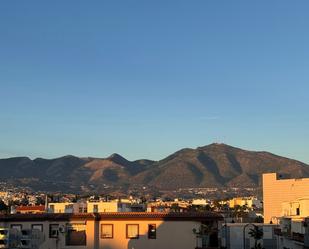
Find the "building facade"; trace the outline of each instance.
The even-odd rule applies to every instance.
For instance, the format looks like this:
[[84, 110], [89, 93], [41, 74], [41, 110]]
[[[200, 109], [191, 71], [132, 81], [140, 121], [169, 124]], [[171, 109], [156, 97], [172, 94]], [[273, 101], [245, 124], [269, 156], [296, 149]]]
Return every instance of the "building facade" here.
[[46, 209], [44, 205], [38, 205], [36, 206], [20, 206], [16, 207], [16, 210], [15, 208], [14, 212], [22, 214], [30, 214], [41, 213], [45, 213], [46, 211]]
[[262, 208], [262, 202], [255, 197], [251, 196], [253, 197], [236, 197], [228, 201], [229, 207], [231, 208], [235, 208], [237, 206], [245, 206], [250, 209], [256, 208], [258, 209]]
[[89, 201], [85, 202], [78, 202], [74, 203], [70, 202], [48, 203], [48, 212], [51, 213], [90, 213], [113, 212], [129, 212], [133, 211], [134, 207], [138, 210], [143, 209], [141, 208], [137, 208], [141, 206], [142, 205], [127, 203], [129, 202], [111, 201], [106, 201], [108, 202], [100, 201]]
[[61, 202], [57, 203], [48, 203], [48, 212], [51, 213], [86, 213], [87, 211], [87, 203], [83, 202], [71, 203], [73, 202]]
[[253, 237], [249, 235], [250, 230], [256, 226], [263, 232], [263, 237], [257, 242], [261, 244], [262, 248], [271, 249], [277, 249], [277, 239], [275, 233], [275, 228], [278, 226], [273, 224], [253, 223], [222, 223], [220, 227], [220, 242], [221, 248], [230, 249], [239, 249], [243, 248], [247, 249], [254, 248], [254, 244], [255, 242]]
[[87, 212], [92, 213], [111, 212], [131, 212], [131, 203], [115, 201], [104, 202], [100, 201], [98, 202], [87, 202]]
[[265, 224], [271, 222], [269, 221], [275, 222], [276, 219], [282, 215], [282, 203], [287, 202], [291, 202], [297, 199], [305, 196], [309, 196], [309, 178], [291, 179], [280, 179], [276, 173], [270, 173], [266, 174], [263, 174], [263, 197], [264, 219]]
[[280, 227], [276, 230], [276, 234], [278, 237], [278, 248], [287, 249], [296, 249], [309, 248], [309, 233], [308, 229], [309, 225], [308, 221], [309, 213], [309, 197], [304, 197], [288, 202], [282, 202], [282, 217], [279, 218]]
[[[0, 216], [0, 229], [5, 230], [7, 235], [1, 237], [9, 244], [19, 244], [19, 248], [62, 249], [68, 248], [83, 249], [166, 249], [174, 248], [181, 249], [212, 248], [217, 246], [218, 221], [222, 219], [220, 215], [211, 212], [203, 213], [148, 213], [144, 212], [136, 213], [111, 213], [57, 214], [17, 214]], [[8, 234], [16, 234], [11, 238]], [[15, 248], [11, 246], [1, 248]], [[36, 235], [40, 231], [40, 236]], [[36, 236], [33, 236], [35, 230]]]

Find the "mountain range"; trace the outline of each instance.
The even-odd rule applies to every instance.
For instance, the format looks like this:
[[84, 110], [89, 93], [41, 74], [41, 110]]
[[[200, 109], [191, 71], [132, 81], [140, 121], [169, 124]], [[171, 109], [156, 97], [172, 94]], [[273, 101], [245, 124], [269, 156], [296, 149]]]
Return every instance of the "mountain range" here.
[[36, 190], [51, 191], [71, 191], [84, 192], [95, 191], [102, 192], [110, 189], [120, 189], [125, 190], [144, 187], [162, 190], [175, 190], [181, 188], [230, 187], [257, 187], [261, 185], [261, 174], [268, 172], [277, 172], [294, 178], [309, 177], [309, 165], [295, 160], [275, 155], [268, 152], [258, 152], [245, 150], [224, 144], [215, 143], [203, 147], [199, 147], [195, 149], [187, 148], [180, 150], [161, 160], [155, 161], [145, 159], [133, 161], [129, 161], [120, 155], [114, 154], [107, 158], [101, 158], [66, 156], [54, 159], [37, 158], [33, 160], [27, 157], [19, 157], [0, 159], [0, 180], [23, 186], [28, 186]]

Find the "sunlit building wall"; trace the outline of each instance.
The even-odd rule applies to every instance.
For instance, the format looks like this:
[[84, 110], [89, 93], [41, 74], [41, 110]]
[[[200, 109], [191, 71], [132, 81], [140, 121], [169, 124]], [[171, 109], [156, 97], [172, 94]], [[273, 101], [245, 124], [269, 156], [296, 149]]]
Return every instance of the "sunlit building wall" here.
[[282, 215], [282, 203], [295, 201], [296, 199], [301, 198], [305, 196], [309, 196], [309, 178], [291, 179], [278, 179], [276, 173], [269, 173], [267, 174], [263, 174], [263, 194], [264, 222], [268, 223], [275, 220]]
[[[41, 243], [38, 248], [43, 249], [62, 249], [66, 248], [87, 249], [159, 249], [166, 249], [175, 248], [179, 249], [198, 248], [203, 248], [217, 245], [218, 222], [223, 219], [220, 215], [211, 212], [205, 213], [188, 214], [182, 213], [148, 213], [144, 212], [136, 213], [117, 213], [54, 214], [48, 213], [44, 214], [18, 215], [0, 216], [0, 228], [16, 234], [19, 232], [24, 234], [20, 237], [30, 243]], [[203, 240], [200, 233], [202, 227], [207, 230], [206, 234], [207, 238]], [[41, 236], [31, 237], [33, 230], [41, 232]], [[33, 247], [29, 243], [29, 249]]]

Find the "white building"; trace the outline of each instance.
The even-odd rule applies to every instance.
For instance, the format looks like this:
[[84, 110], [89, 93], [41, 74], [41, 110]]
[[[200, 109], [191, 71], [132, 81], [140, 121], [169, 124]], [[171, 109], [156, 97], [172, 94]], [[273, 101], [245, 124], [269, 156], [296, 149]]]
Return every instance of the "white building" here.
[[115, 200], [116, 201], [112, 201], [104, 202], [103, 201], [95, 202], [91, 201], [90, 203], [88, 200], [87, 205], [87, 212], [90, 213], [112, 212], [131, 212], [131, 203], [127, 202], [122, 202]]
[[278, 247], [283, 249], [296, 249], [307, 248], [306, 245], [309, 246], [309, 233], [308, 229], [309, 223], [308, 224], [309, 210], [309, 197], [302, 197], [304, 198], [299, 198], [293, 201], [287, 202], [283, 202], [281, 206], [282, 210], [281, 215], [283, 216], [277, 219], [280, 221], [280, 229], [277, 230], [276, 233], [279, 239]]
[[249, 235], [250, 230], [256, 226], [263, 232], [263, 238], [257, 242], [264, 248], [269, 249], [277, 249], [277, 240], [275, 235], [274, 230], [277, 225], [272, 224], [254, 223], [222, 223], [219, 234], [222, 248], [231, 249], [240, 249], [244, 248], [249, 249], [253, 247], [255, 242], [253, 238]]
[[193, 199], [192, 201], [192, 205], [203, 206], [205, 206], [210, 203], [206, 200], [208, 199]]
[[51, 213], [86, 213], [87, 211], [87, 203], [81, 202], [74, 203], [68, 202], [62, 202], [58, 203], [48, 203], [48, 212]]

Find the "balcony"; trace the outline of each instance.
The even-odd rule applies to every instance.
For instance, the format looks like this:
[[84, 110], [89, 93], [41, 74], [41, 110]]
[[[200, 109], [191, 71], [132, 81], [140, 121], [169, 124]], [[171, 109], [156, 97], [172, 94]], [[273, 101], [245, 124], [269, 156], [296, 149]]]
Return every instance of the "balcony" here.
[[304, 234], [298, 233], [294, 233], [293, 231], [292, 236], [292, 240], [297, 241], [303, 243], [304, 243]]
[[292, 232], [291, 234], [288, 230], [288, 232], [284, 232], [279, 228], [275, 228], [274, 230], [274, 234], [278, 236], [283, 236], [289, 239], [299, 242], [304, 243], [304, 234]]
[[282, 236], [283, 234], [281, 229], [279, 228], [274, 228], [274, 234], [278, 236]]

